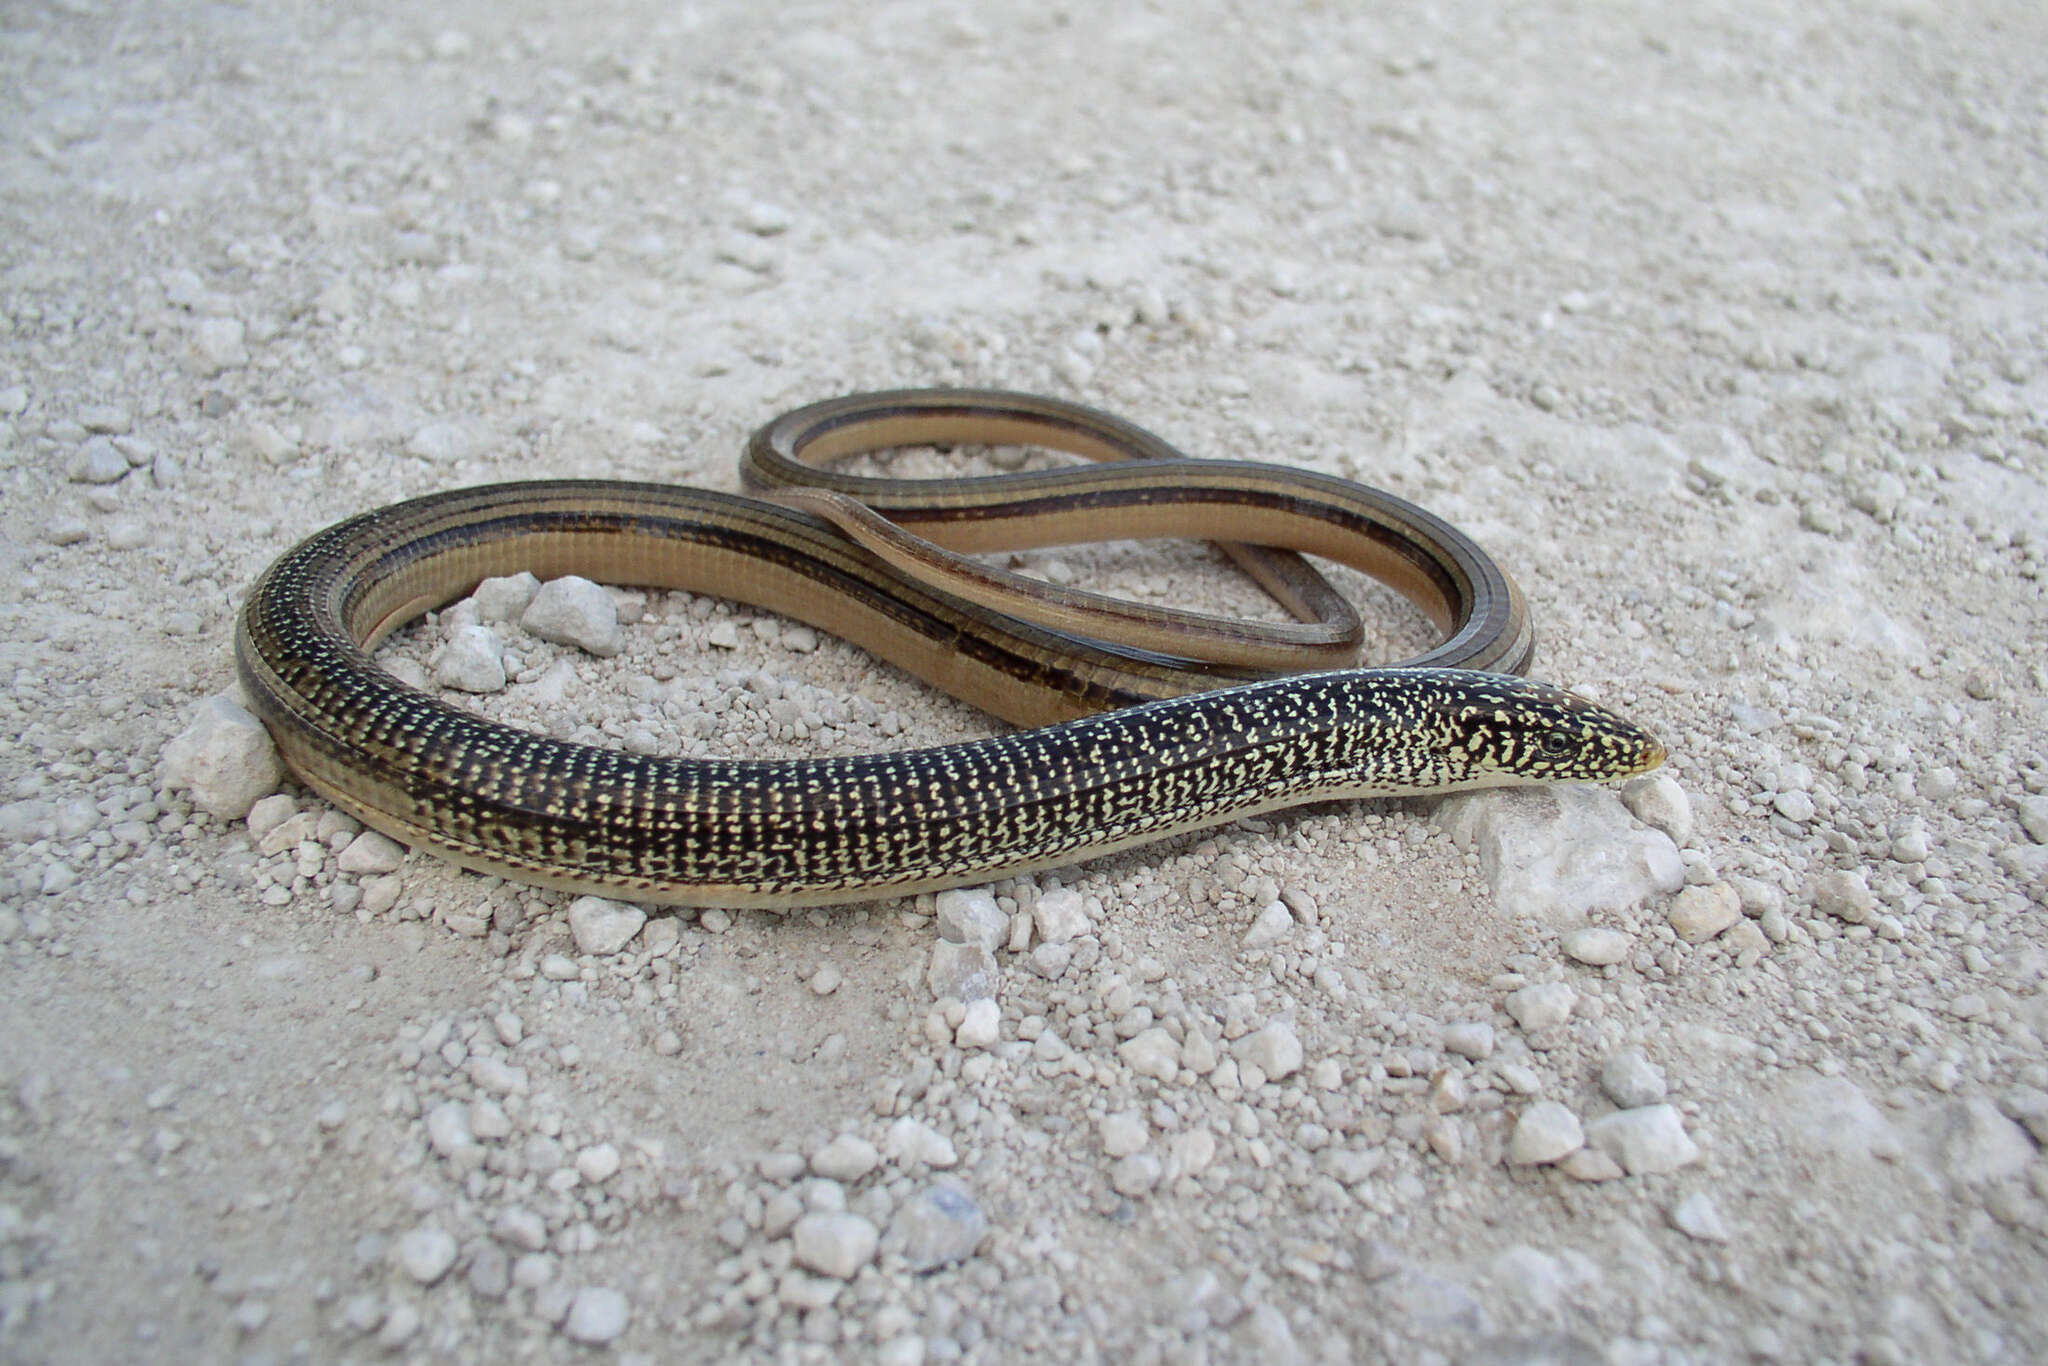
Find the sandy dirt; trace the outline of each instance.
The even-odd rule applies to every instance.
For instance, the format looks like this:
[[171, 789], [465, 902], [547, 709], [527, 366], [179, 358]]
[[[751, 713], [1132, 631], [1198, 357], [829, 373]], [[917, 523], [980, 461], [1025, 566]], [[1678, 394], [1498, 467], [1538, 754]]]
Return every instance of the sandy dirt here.
[[[726, 1360], [1585, 1363], [2027, 1361], [2048, 1357], [2048, 961], [2043, 572], [2048, 546], [2048, 12], [2033, 3], [1366, 5], [125, 5], [73, 0], [0, 10], [0, 1358], [11, 1361]], [[345, 867], [350, 825], [293, 787], [300, 837], [273, 853], [169, 784], [162, 752], [203, 700], [232, 689], [233, 613], [262, 566], [313, 528], [401, 496], [537, 474], [650, 478], [730, 489], [744, 435], [780, 409], [854, 389], [950, 383], [1053, 392], [1118, 411], [1198, 455], [1275, 460], [1367, 479], [1467, 528], [1527, 586], [1542, 638], [1539, 675], [1593, 693], [1666, 737], [1674, 783], [1630, 796], [1674, 841], [1685, 888], [1573, 915], [1504, 893], [1498, 856], [1427, 800], [1314, 807], [989, 889], [1001, 916], [996, 1028], [928, 982], [939, 931], [932, 897], [827, 912], [658, 915], [616, 953], [582, 952], [563, 896], [493, 882], [414, 853], [395, 872]], [[509, 635], [516, 681], [488, 706], [554, 733], [682, 752], [844, 753], [994, 733], [997, 723], [850, 649], [708, 599], [655, 594], [614, 661]], [[1212, 551], [1108, 546], [1026, 558], [1026, 568], [1162, 600], [1250, 601]], [[1385, 594], [1368, 594], [1389, 653], [1423, 638]], [[388, 656], [431, 665], [434, 622]]]

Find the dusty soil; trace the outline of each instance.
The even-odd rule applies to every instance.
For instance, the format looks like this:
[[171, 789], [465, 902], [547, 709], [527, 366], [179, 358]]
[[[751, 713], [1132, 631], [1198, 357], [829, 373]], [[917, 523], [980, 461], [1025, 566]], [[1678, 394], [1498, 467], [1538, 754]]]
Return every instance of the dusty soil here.
[[[2036, 1361], [2048, 1354], [2048, 1060], [2043, 560], [2048, 540], [2048, 13], [2033, 3], [1328, 6], [744, 5], [119, 5], [71, 0], [0, 14], [0, 774], [0, 1355], [10, 1361], [520, 1359], [1001, 1361], [1048, 1349], [1079, 1361]], [[395, 902], [371, 914], [339, 820], [277, 855], [167, 785], [160, 754], [200, 700], [232, 688], [232, 614], [262, 565], [314, 527], [398, 496], [532, 474], [656, 478], [727, 488], [744, 434], [782, 408], [854, 388], [989, 384], [1067, 394], [1138, 419], [1195, 454], [1296, 462], [1387, 486], [1459, 522], [1522, 578], [1540, 621], [1543, 676], [1599, 694], [1669, 739], [1691, 912], [1731, 896], [1740, 922], [1693, 944], [1664, 896], [1592, 913], [1625, 947], [1603, 968], [1563, 951], [1570, 924], [1497, 902], [1490, 867], [1418, 801], [1307, 809], [991, 890], [1021, 925], [1051, 893], [1079, 891], [1088, 927], [1061, 970], [1002, 951], [998, 1042], [961, 1046], [962, 1005], [932, 998], [932, 899], [806, 914], [658, 918], [618, 954], [578, 954], [566, 901], [407, 858]], [[713, 602], [658, 596], [610, 666], [520, 641], [529, 667], [570, 659], [535, 724], [687, 748], [860, 749], [991, 733], [993, 722], [860, 655]], [[1549, 1100], [1591, 1126], [1664, 1094], [1687, 1140], [1637, 1169], [1506, 1163], [1519, 1118]], [[1037, 567], [1174, 598], [1242, 599], [1207, 552], [1105, 548]], [[1249, 1040], [1271, 1025], [1300, 1039], [1301, 1067], [1259, 1083]], [[1570, 987], [1567, 1017], [1526, 1023], [1508, 999], [1545, 983]], [[1181, 1065], [1145, 1076], [1124, 1043], [1156, 1025]], [[1276, 898], [1293, 907], [1272, 943], [1245, 936]]]

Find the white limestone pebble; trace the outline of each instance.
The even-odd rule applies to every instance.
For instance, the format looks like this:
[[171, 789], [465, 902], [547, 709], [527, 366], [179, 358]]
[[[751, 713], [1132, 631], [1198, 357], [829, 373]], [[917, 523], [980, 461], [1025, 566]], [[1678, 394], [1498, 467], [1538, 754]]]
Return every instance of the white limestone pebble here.
[[619, 1171], [622, 1164], [621, 1154], [614, 1144], [606, 1142], [584, 1147], [577, 1155], [574, 1166], [582, 1179], [590, 1183], [600, 1185], [607, 1181]]
[[359, 911], [367, 918], [375, 918], [389, 911], [394, 907], [403, 891], [403, 879], [395, 874], [388, 874], [380, 876], [365, 878], [361, 884], [362, 898]]
[[605, 958], [629, 944], [647, 922], [647, 911], [621, 901], [609, 901], [604, 897], [579, 897], [569, 904], [569, 934], [575, 935], [575, 945], [587, 954]]
[[1269, 1081], [1277, 1081], [1290, 1075], [1300, 1068], [1304, 1059], [1303, 1047], [1292, 1025], [1282, 1021], [1274, 1021], [1238, 1040], [1232, 1049], [1240, 1063], [1248, 1062], [1256, 1066]]
[[966, 1002], [994, 998], [999, 986], [999, 971], [993, 952], [979, 944], [955, 943], [942, 939], [934, 944], [931, 961], [927, 973], [927, 983], [935, 999], [951, 998]]
[[1563, 1104], [1553, 1101], [1540, 1101], [1526, 1108], [1517, 1121], [1506, 1148], [1506, 1161], [1512, 1165], [1534, 1165], [1558, 1162], [1580, 1149], [1585, 1141], [1583, 1129], [1577, 1116]]
[[630, 1304], [623, 1293], [607, 1287], [584, 1287], [575, 1294], [562, 1325], [562, 1332], [572, 1340], [586, 1345], [599, 1346], [611, 1343], [625, 1332], [630, 1322]]
[[1111, 1157], [1121, 1158], [1144, 1148], [1149, 1142], [1150, 1128], [1143, 1115], [1136, 1111], [1111, 1112], [1100, 1120], [1098, 1130], [1104, 1150]]
[[2037, 844], [2048, 844], [2048, 795], [2034, 795], [2021, 798], [2016, 804], [2017, 818], [2028, 837]]
[[373, 876], [397, 871], [402, 865], [405, 847], [379, 832], [366, 830], [359, 833], [345, 846], [337, 857], [337, 867], [344, 873]]
[[1604, 1062], [1600, 1075], [1600, 1084], [1603, 1091], [1617, 1106], [1625, 1110], [1656, 1104], [1664, 1100], [1667, 1093], [1666, 1079], [1660, 1070], [1639, 1050], [1630, 1049], [1615, 1053]]
[[1698, 1160], [1701, 1151], [1684, 1130], [1683, 1121], [1676, 1108], [1666, 1103], [1624, 1110], [1595, 1119], [1585, 1126], [1586, 1141], [1616, 1160], [1628, 1175], [1660, 1174], [1675, 1171]]
[[646, 913], [640, 907], [595, 896], [582, 896], [572, 902], [567, 912], [571, 932], [581, 953], [602, 957], [618, 953], [637, 935], [646, 921]]
[[993, 894], [984, 888], [943, 890], [936, 898], [936, 924], [942, 938], [953, 943], [976, 944], [992, 953], [1008, 942], [1010, 931], [1009, 916], [1001, 910]]
[[1663, 831], [1676, 845], [1685, 845], [1693, 828], [1693, 814], [1689, 797], [1675, 778], [1665, 773], [1655, 773], [1632, 780], [1622, 787], [1621, 796], [1624, 803], [1636, 818], [1652, 828]]
[[1180, 1046], [1168, 1029], [1153, 1025], [1118, 1045], [1119, 1058], [1138, 1075], [1150, 1077], [1162, 1083], [1171, 1083], [1178, 1074], [1180, 1061]]
[[1570, 985], [1560, 982], [1526, 985], [1507, 996], [1504, 1009], [1524, 1032], [1531, 1033], [1565, 1023], [1577, 1003], [1577, 993]]
[[1777, 793], [1772, 800], [1773, 809], [1788, 820], [1801, 824], [1811, 821], [1816, 813], [1816, 806], [1811, 796], [1806, 792], [1794, 789]]
[[956, 1165], [959, 1159], [953, 1142], [915, 1117], [903, 1116], [894, 1121], [885, 1137], [883, 1153], [888, 1160], [903, 1168], [919, 1164], [945, 1170]]
[[402, 1235], [393, 1246], [393, 1255], [400, 1268], [415, 1281], [423, 1285], [430, 1285], [438, 1281], [454, 1265], [458, 1250], [456, 1241], [451, 1234], [434, 1225], [421, 1225]]
[[540, 588], [540, 581], [530, 572], [523, 571], [514, 575], [485, 578], [471, 595], [480, 623], [517, 621], [532, 603]]
[[1615, 793], [1591, 787], [1561, 786], [1549, 788], [1504, 789], [1455, 795], [1441, 803], [1434, 818], [1462, 847], [1476, 852], [1500, 915], [1534, 918], [1562, 927], [1583, 923], [1592, 910], [1626, 910], [1659, 893], [1673, 892], [1685, 883], [1685, 865], [1669, 835], [1637, 823]]
[[890, 1221], [889, 1241], [913, 1273], [921, 1273], [966, 1260], [974, 1252], [989, 1228], [986, 1214], [965, 1188], [952, 1181], [937, 1181], [902, 1203]]
[[792, 1230], [795, 1263], [805, 1268], [841, 1280], [850, 1279], [874, 1257], [880, 1236], [875, 1225], [863, 1215], [846, 1211], [813, 1211], [798, 1219]]
[[1284, 902], [1275, 899], [1263, 909], [1242, 937], [1242, 947], [1251, 950], [1266, 948], [1278, 943], [1290, 935], [1295, 927], [1293, 916]]
[[956, 1046], [963, 1048], [987, 1048], [995, 1044], [1000, 1036], [1000, 1009], [994, 998], [985, 997], [966, 1003], [964, 1015], [955, 1035]]
[[1813, 897], [1815, 907], [1823, 913], [1851, 924], [1867, 924], [1875, 910], [1875, 899], [1861, 871], [1835, 870], [1824, 874], [1815, 881]]
[[268, 733], [255, 716], [229, 698], [216, 696], [201, 702], [187, 728], [165, 745], [163, 753], [166, 781], [174, 789], [188, 791], [195, 806], [223, 819], [243, 819], [257, 800], [273, 791], [284, 777], [284, 766]]
[[1740, 900], [1734, 888], [1728, 882], [1716, 882], [1687, 886], [1676, 894], [1666, 912], [1667, 921], [1680, 938], [1690, 944], [1699, 944], [1713, 938], [1741, 919]]
[[1481, 1061], [1491, 1056], [1495, 1046], [1495, 1033], [1492, 1025], [1482, 1021], [1465, 1021], [1451, 1024], [1443, 1030], [1442, 1041], [1446, 1050], [1473, 1061]]
[[114, 483], [125, 477], [131, 468], [126, 456], [106, 437], [95, 437], [82, 445], [75, 454], [67, 470], [67, 477], [71, 482], [104, 485]]
[[547, 1246], [548, 1232], [546, 1223], [539, 1214], [520, 1206], [510, 1206], [501, 1210], [491, 1224], [491, 1235], [500, 1241], [528, 1252], [539, 1252]]
[[486, 626], [471, 624], [456, 627], [434, 657], [433, 680], [442, 687], [475, 694], [488, 694], [500, 691], [506, 686], [503, 645], [495, 633]]
[[815, 1175], [847, 1184], [856, 1183], [880, 1165], [881, 1155], [874, 1144], [856, 1134], [842, 1133], [813, 1153], [809, 1160], [809, 1168]]
[[1584, 927], [1567, 932], [1561, 937], [1560, 946], [1567, 957], [1587, 966], [1606, 966], [1621, 963], [1629, 957], [1633, 942], [1630, 936], [1622, 931], [1608, 927]]
[[254, 803], [247, 814], [246, 821], [251, 836], [260, 842], [274, 830], [298, 813], [297, 800], [289, 794], [277, 793], [263, 798]]
[[416, 1335], [423, 1321], [418, 1309], [409, 1302], [401, 1299], [392, 1301], [384, 1311], [382, 1321], [377, 1331], [375, 1341], [378, 1347], [386, 1353], [395, 1353]]
[[1590, 1183], [1604, 1182], [1622, 1179], [1627, 1174], [1619, 1163], [1602, 1150], [1592, 1147], [1581, 1147], [1557, 1164], [1558, 1168], [1573, 1180]]
[[1668, 1212], [1669, 1220], [1675, 1228], [1697, 1241], [1724, 1243], [1730, 1242], [1731, 1234], [1719, 1211], [1707, 1193], [1701, 1191], [1692, 1193], [1675, 1203]]
[[1042, 894], [1031, 909], [1038, 939], [1047, 944], [1062, 944], [1090, 932], [1092, 924], [1084, 898], [1072, 889], [1058, 889]]
[[1137, 1198], [1149, 1193], [1161, 1180], [1164, 1169], [1160, 1158], [1151, 1152], [1138, 1152], [1120, 1159], [1112, 1165], [1110, 1176], [1111, 1187], [1118, 1193], [1130, 1198]]
[[783, 207], [767, 201], [755, 201], [748, 204], [739, 215], [738, 222], [746, 231], [765, 237], [778, 235], [788, 230], [794, 221], [790, 211]]
[[2037, 1143], [2048, 1144], [2048, 1091], [2030, 1087], [2014, 1087], [1999, 1097], [1998, 1104], [2001, 1111], [2008, 1118], [2024, 1126]]
[[230, 1316], [230, 1323], [240, 1333], [246, 1336], [260, 1331], [270, 1319], [270, 1306], [264, 1301], [253, 1297], [240, 1302]]
[[600, 658], [618, 655], [626, 643], [614, 600], [603, 587], [573, 574], [544, 583], [519, 620], [526, 632], [548, 642], [577, 646]]
[[476, 1142], [470, 1120], [469, 1108], [459, 1101], [449, 1100], [434, 1107], [426, 1116], [425, 1125], [430, 1145], [435, 1152], [443, 1156], [453, 1156], [464, 1149], [475, 1146]]

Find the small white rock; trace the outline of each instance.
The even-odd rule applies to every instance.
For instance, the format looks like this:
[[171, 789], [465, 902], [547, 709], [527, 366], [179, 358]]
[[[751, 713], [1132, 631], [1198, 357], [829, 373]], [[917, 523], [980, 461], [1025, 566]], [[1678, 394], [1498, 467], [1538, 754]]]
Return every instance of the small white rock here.
[[1252, 1063], [1271, 1081], [1281, 1080], [1299, 1069], [1304, 1059], [1303, 1047], [1292, 1026], [1284, 1021], [1275, 1021], [1240, 1039], [1232, 1048], [1239, 1060]]
[[622, 1163], [621, 1155], [615, 1145], [607, 1142], [586, 1147], [578, 1153], [575, 1163], [576, 1170], [584, 1180], [593, 1184], [602, 1184], [618, 1172]]
[[939, 1169], [955, 1166], [959, 1160], [955, 1147], [949, 1139], [913, 1117], [903, 1116], [893, 1122], [885, 1139], [882, 1152], [887, 1159], [904, 1169], [919, 1164]]
[[468, 1107], [459, 1101], [450, 1100], [441, 1103], [428, 1113], [425, 1123], [430, 1145], [438, 1155], [451, 1156], [464, 1149], [475, 1145], [475, 1139], [470, 1122]]
[[1540, 1101], [1528, 1107], [1518, 1119], [1507, 1146], [1506, 1159], [1511, 1165], [1534, 1165], [1558, 1162], [1584, 1146], [1584, 1133], [1578, 1117], [1563, 1104], [1553, 1101]]
[[190, 725], [164, 747], [165, 776], [170, 787], [188, 791], [195, 805], [222, 819], [243, 819], [258, 799], [272, 792], [284, 776], [284, 766], [267, 731], [253, 714], [227, 698], [216, 696], [200, 704]]
[[2021, 798], [2016, 803], [2017, 817], [2023, 829], [2032, 841], [2038, 844], [2048, 844], [2048, 795], [2034, 795]]
[[404, 847], [381, 833], [366, 830], [356, 835], [337, 857], [337, 866], [344, 873], [363, 875], [374, 875], [394, 872], [401, 867], [405, 852]]
[[1143, 1115], [1135, 1111], [1119, 1111], [1104, 1116], [1099, 1124], [1099, 1131], [1104, 1150], [1111, 1157], [1120, 1158], [1142, 1150], [1149, 1143], [1150, 1129]]
[[986, 1048], [995, 1044], [1000, 1036], [1000, 1008], [994, 999], [985, 997], [967, 1003], [962, 1021], [955, 1034], [955, 1044], [962, 1048]]
[[267, 796], [254, 803], [247, 815], [247, 826], [252, 837], [259, 841], [297, 813], [297, 802], [291, 795], [281, 793]]
[[956, 943], [976, 944], [992, 952], [1006, 945], [1010, 934], [1009, 918], [1000, 908], [993, 894], [984, 888], [943, 890], [936, 898], [936, 919], [938, 932], [944, 940]]
[[1092, 926], [1084, 898], [1073, 889], [1058, 889], [1042, 894], [1031, 909], [1039, 941], [1051, 944], [1061, 944], [1090, 932]]
[[1533, 1032], [1564, 1023], [1569, 1017], [1577, 1001], [1577, 992], [1565, 982], [1551, 982], [1526, 986], [1510, 994], [1504, 1002], [1505, 1010], [1525, 1032]]
[[862, 1215], [844, 1211], [825, 1211], [806, 1214], [797, 1221], [792, 1231], [795, 1263], [808, 1269], [841, 1280], [849, 1279], [873, 1258], [879, 1241], [878, 1231], [873, 1223]]
[[1778, 814], [1793, 822], [1803, 824], [1812, 820], [1816, 813], [1815, 803], [1809, 794], [1798, 789], [1777, 793], [1772, 804]]
[[571, 903], [568, 913], [570, 928], [581, 953], [603, 957], [618, 953], [637, 935], [646, 921], [646, 913], [639, 907], [594, 896], [584, 896]]
[[1000, 974], [993, 952], [979, 944], [966, 944], [940, 940], [934, 944], [931, 961], [927, 973], [927, 983], [935, 999], [951, 998], [967, 1002], [994, 997], [1000, 983]]
[[1674, 932], [1688, 944], [1700, 944], [1718, 935], [1741, 918], [1740, 900], [1733, 886], [1723, 880], [1710, 883], [1687, 886], [1677, 893], [1667, 910], [1666, 917]]
[[1860, 871], [1835, 870], [1822, 875], [1814, 885], [1814, 906], [1823, 913], [1852, 924], [1868, 923], [1874, 913], [1876, 901]]
[[506, 686], [503, 646], [494, 632], [482, 625], [464, 625], [456, 628], [434, 658], [433, 680], [442, 687], [475, 694], [488, 694], [500, 691]]
[[1133, 1199], [1144, 1196], [1157, 1186], [1163, 1174], [1163, 1165], [1158, 1156], [1149, 1152], [1138, 1152], [1120, 1159], [1111, 1167], [1110, 1180], [1112, 1188], [1122, 1195]]
[[529, 607], [540, 588], [539, 580], [531, 573], [523, 571], [515, 575], [487, 578], [480, 583], [472, 595], [480, 622], [508, 622], [517, 620]]
[[1179, 1072], [1180, 1046], [1167, 1029], [1153, 1025], [1118, 1046], [1119, 1056], [1132, 1071], [1164, 1083], [1171, 1083]]
[[599, 1346], [611, 1343], [625, 1332], [630, 1322], [630, 1304], [621, 1292], [605, 1287], [587, 1287], [578, 1291], [571, 1303], [562, 1328], [565, 1335], [574, 1341], [588, 1345]]
[[1590, 966], [1604, 966], [1621, 963], [1629, 956], [1632, 945], [1631, 937], [1620, 930], [1604, 927], [1585, 927], [1567, 932], [1561, 939], [1560, 946], [1567, 956], [1580, 963]]
[[1656, 1104], [1664, 1100], [1667, 1093], [1667, 1084], [1662, 1072], [1639, 1051], [1631, 1049], [1616, 1053], [1603, 1064], [1600, 1079], [1601, 1088], [1617, 1106], [1625, 1110]]
[[1699, 1159], [1700, 1150], [1685, 1132], [1680, 1112], [1667, 1103], [1633, 1109], [1623, 1110], [1595, 1119], [1585, 1126], [1587, 1142], [1616, 1160], [1629, 1175], [1659, 1174], [1675, 1171]]
[[548, 1241], [548, 1230], [545, 1222], [539, 1214], [522, 1207], [512, 1206], [502, 1210], [493, 1221], [491, 1227], [492, 1236], [500, 1241], [528, 1252], [538, 1252], [546, 1248]]
[[1265, 907], [1242, 937], [1242, 946], [1249, 950], [1269, 947], [1288, 937], [1296, 927], [1293, 916], [1284, 902], [1276, 899]]
[[1469, 1021], [1455, 1023], [1446, 1027], [1442, 1035], [1444, 1047], [1449, 1051], [1473, 1061], [1480, 1061], [1490, 1057], [1494, 1050], [1495, 1038], [1493, 1027], [1486, 1022]]
[[594, 655], [605, 657], [618, 655], [624, 648], [625, 636], [618, 622], [616, 604], [606, 589], [586, 579], [574, 575], [562, 577], [543, 585], [520, 618], [522, 628], [542, 640], [579, 647]]
[[430, 1225], [423, 1225], [409, 1231], [400, 1237], [394, 1247], [394, 1255], [400, 1268], [415, 1281], [423, 1285], [431, 1285], [440, 1279], [455, 1262], [458, 1250], [455, 1238], [440, 1228]]
[[104, 485], [116, 482], [126, 476], [130, 468], [129, 462], [107, 437], [96, 437], [84, 443], [75, 454], [67, 472], [70, 482]]
[[988, 1229], [988, 1218], [966, 1189], [950, 1181], [940, 1179], [899, 1207], [890, 1224], [892, 1248], [900, 1244], [900, 1254], [912, 1272], [919, 1273], [962, 1261], [971, 1256]]
[[1668, 774], [1658, 773], [1643, 776], [1626, 783], [1621, 790], [1622, 800], [1636, 818], [1645, 824], [1662, 831], [1681, 847], [1686, 843], [1693, 828], [1693, 815], [1689, 798], [1680, 784]]
[[1716, 1207], [1706, 1192], [1696, 1192], [1679, 1201], [1669, 1209], [1669, 1219], [1673, 1226], [1695, 1240], [1716, 1243], [1728, 1243], [1732, 1235]]
[[811, 1156], [809, 1164], [814, 1175], [848, 1184], [855, 1183], [879, 1166], [881, 1158], [876, 1146], [855, 1134], [845, 1133], [837, 1136]]

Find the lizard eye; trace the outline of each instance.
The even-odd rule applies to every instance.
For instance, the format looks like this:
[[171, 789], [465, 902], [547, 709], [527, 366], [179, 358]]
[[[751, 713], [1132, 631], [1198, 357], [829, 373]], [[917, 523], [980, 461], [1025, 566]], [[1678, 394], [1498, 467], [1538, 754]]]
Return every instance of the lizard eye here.
[[1575, 750], [1575, 742], [1571, 736], [1561, 731], [1552, 730], [1544, 733], [1539, 740], [1539, 747], [1546, 758], [1561, 759], [1570, 755]]

